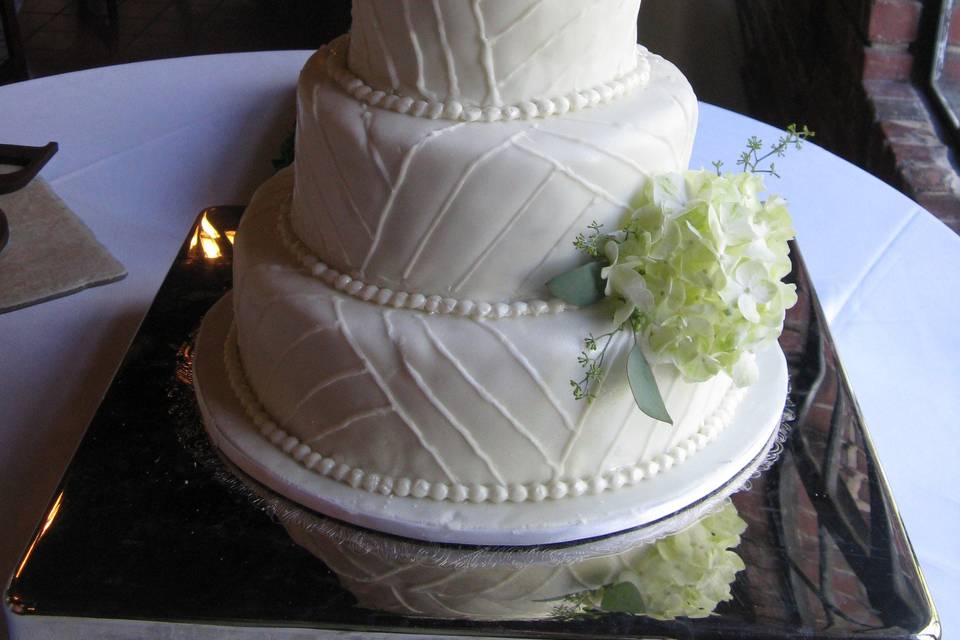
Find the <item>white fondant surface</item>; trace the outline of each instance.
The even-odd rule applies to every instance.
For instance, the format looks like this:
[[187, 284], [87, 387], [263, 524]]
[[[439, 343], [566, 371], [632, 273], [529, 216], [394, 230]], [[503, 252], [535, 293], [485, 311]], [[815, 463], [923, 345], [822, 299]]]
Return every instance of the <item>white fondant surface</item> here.
[[354, 0], [349, 63], [351, 70], [373, 87], [388, 93], [429, 101], [458, 101], [469, 106], [494, 106], [562, 95], [608, 82], [631, 71], [636, 63], [632, 52], [637, 39], [637, 16], [641, 0]]
[[349, 36], [341, 36], [324, 49], [327, 72], [340, 86], [344, 91], [365, 104], [421, 118], [474, 122], [478, 121], [491, 122], [543, 118], [587, 108], [619, 99], [640, 87], [646, 86], [650, 77], [649, 51], [637, 45], [635, 68], [616, 79], [589, 88], [573, 91], [566, 95], [522, 101], [518, 103], [483, 107], [466, 105], [455, 99], [416, 99], [377, 89], [363, 81], [348, 68], [346, 58], [350, 40]]
[[761, 382], [749, 389], [733, 421], [710, 446], [683, 464], [646, 482], [584, 500], [548, 500], [540, 503], [462, 504], [379, 495], [349, 486], [310, 471], [262, 437], [231, 388], [223, 362], [223, 350], [232, 320], [232, 293], [213, 306], [204, 321], [196, 345], [194, 371], [198, 400], [207, 430], [216, 446], [246, 473], [277, 492], [309, 508], [353, 524], [415, 539], [462, 544], [517, 546], [557, 543], [591, 538], [647, 524], [670, 515], [726, 486], [729, 481], [766, 454], [777, 432], [787, 390], [786, 362], [778, 346], [758, 354]]
[[300, 78], [296, 180], [291, 228], [319, 259], [339, 271], [379, 287], [461, 299], [489, 302], [545, 298], [547, 280], [576, 266], [581, 259], [571, 243], [594, 220], [613, 230], [618, 226], [647, 175], [686, 169], [699, 116], [695, 96], [686, 80], [673, 64], [649, 55], [650, 79], [646, 86], [607, 104], [537, 120], [501, 122], [456, 122], [419, 118], [371, 106], [347, 93], [328, 75], [323, 51], [307, 62]]
[[632, 567], [648, 547], [641, 545], [615, 555], [595, 557], [556, 565], [531, 563], [526, 566], [509, 563], [471, 568], [448, 564], [439, 565], [423, 558], [408, 558], [376, 553], [356, 552], [332, 536], [316, 533], [285, 521], [284, 527], [295, 542], [323, 561], [357, 600], [360, 607], [406, 616], [474, 620], [505, 620], [552, 618], [565, 597], [616, 583], [626, 567]]
[[598, 493], [645, 481], [696, 455], [725, 428], [743, 395], [724, 374], [699, 384], [685, 383], [672, 365], [653, 366], [674, 425], [659, 422], [639, 412], [626, 379], [625, 359], [633, 342], [623, 334], [613, 342], [593, 402], [575, 400], [568, 382], [584, 375], [577, 361], [587, 335], [599, 336], [610, 330], [609, 312], [600, 308], [567, 311], [561, 314], [495, 320], [436, 314], [358, 300], [305, 273], [283, 245], [276, 225], [288, 209], [292, 175], [284, 171], [260, 188], [244, 216], [235, 247], [235, 312], [241, 363], [230, 367], [241, 395], [271, 439], [317, 472], [374, 492], [455, 501], [523, 502]]

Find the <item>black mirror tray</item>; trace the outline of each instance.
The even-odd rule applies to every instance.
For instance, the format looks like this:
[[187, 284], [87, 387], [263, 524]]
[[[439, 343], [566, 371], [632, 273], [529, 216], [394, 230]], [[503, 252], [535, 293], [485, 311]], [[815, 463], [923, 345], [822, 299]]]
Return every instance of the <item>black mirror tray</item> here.
[[[745, 568], [730, 575], [729, 598], [694, 618], [688, 608], [631, 609], [629, 599], [604, 598], [588, 574], [563, 565], [539, 573], [537, 556], [505, 556], [502, 550], [485, 550], [509, 564], [509, 569], [472, 566], [486, 551], [451, 547], [434, 549], [346, 527], [298, 509], [234, 472], [211, 449], [191, 401], [190, 355], [192, 335], [205, 312], [231, 287], [231, 237], [243, 209], [219, 206], [205, 212], [208, 224], [191, 232], [176, 260], [5, 593], [11, 638], [378, 638], [471, 637], [562, 638], [938, 638], [938, 618], [832, 342], [807, 274], [796, 250], [793, 277], [801, 300], [789, 313], [781, 341], [790, 368], [792, 410], [780, 457], [725, 507], [744, 527], [738, 546], [710, 558], [738, 556]], [[556, 585], [557, 576], [580, 575], [582, 592], [561, 598], [535, 596], [539, 589], [509, 589], [524, 580]], [[399, 579], [412, 563], [439, 558], [433, 578]], [[665, 584], [677, 565], [655, 574]], [[653, 596], [646, 594], [641, 605], [653, 608]], [[699, 590], [686, 598], [707, 597]]]

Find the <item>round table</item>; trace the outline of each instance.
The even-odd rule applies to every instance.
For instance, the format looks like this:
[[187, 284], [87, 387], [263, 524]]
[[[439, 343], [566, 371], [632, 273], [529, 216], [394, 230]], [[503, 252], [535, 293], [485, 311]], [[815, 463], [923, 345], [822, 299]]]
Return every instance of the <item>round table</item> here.
[[[0, 316], [0, 523], [0, 574], [5, 584], [195, 217], [207, 205], [247, 202], [256, 186], [272, 173], [270, 162], [293, 123], [295, 80], [308, 51], [203, 56], [103, 68], [0, 87], [0, 143], [38, 145], [57, 140], [61, 149], [42, 174], [130, 273], [126, 280]], [[769, 188], [790, 200], [800, 244], [848, 375], [919, 559], [947, 628], [960, 627], [960, 549], [952, 537], [960, 530], [960, 506], [954, 490], [960, 485], [960, 445], [953, 433], [960, 408], [960, 238], [908, 198], [858, 168], [812, 145], [777, 162], [781, 180], [768, 179]], [[704, 104], [692, 167], [706, 167], [719, 158], [730, 168], [748, 136], [756, 135], [771, 143], [779, 133], [749, 118]]]

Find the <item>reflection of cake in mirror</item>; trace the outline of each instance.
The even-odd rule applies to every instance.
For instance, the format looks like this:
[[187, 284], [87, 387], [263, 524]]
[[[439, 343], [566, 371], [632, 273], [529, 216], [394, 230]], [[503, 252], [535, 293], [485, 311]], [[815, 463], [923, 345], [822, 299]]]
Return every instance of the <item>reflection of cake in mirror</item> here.
[[[546, 282], [584, 262], [573, 244], [593, 222], [611, 231], [636, 212], [636, 197], [655, 176], [686, 170], [697, 124], [697, 103], [690, 86], [675, 66], [635, 44], [639, 0], [487, 0], [354, 0], [352, 32], [323, 48], [307, 62], [299, 81], [296, 162], [259, 189], [237, 235], [232, 327], [226, 340], [225, 368], [245, 415], [227, 415], [198, 374], [198, 391], [212, 437], [237, 464], [265, 483], [312, 508], [361, 525], [410, 536], [460, 542], [534, 543], [597, 535], [649, 522], [719, 490], [764, 450], [779, 422], [786, 386], [782, 355], [774, 346], [759, 355], [759, 383], [741, 387], [731, 365], [694, 380], [671, 362], [655, 358], [654, 342], [621, 333], [610, 340], [585, 400], [571, 392], [571, 381], [580, 377], [585, 337], [608, 335], [614, 323], [607, 305], [580, 308], [552, 297]], [[640, 405], [632, 376], [637, 348], [651, 357], [649, 384], [657, 388], [672, 425]], [[710, 333], [711, 320], [692, 316], [672, 320]], [[539, 523], [553, 527], [538, 540]], [[721, 358], [703, 355], [708, 366]]]
[[342, 586], [355, 596], [360, 607], [406, 616], [450, 619], [495, 620], [571, 617], [600, 612], [623, 612], [667, 620], [683, 617], [698, 618], [709, 616], [720, 603], [731, 599], [730, 586], [745, 565], [735, 551], [746, 525], [729, 501], [717, 511], [679, 532], [655, 542], [637, 545], [613, 554], [597, 555], [588, 545], [565, 547], [566, 558], [551, 560], [522, 552], [500, 553], [477, 550], [460, 552], [427, 546], [381, 547], [371, 540], [360, 549], [329, 532], [285, 522], [292, 539], [323, 561], [338, 577]]

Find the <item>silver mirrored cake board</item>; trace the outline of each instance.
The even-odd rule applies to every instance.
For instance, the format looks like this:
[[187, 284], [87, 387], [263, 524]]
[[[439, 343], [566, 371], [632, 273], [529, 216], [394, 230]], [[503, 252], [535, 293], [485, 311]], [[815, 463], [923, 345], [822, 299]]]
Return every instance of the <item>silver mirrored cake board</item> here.
[[[414, 616], [366, 607], [338, 561], [351, 553], [378, 554], [392, 561], [412, 557], [454, 567], [463, 575], [476, 564], [509, 563], [518, 570], [544, 563], [564, 568], [586, 556], [622, 551], [630, 545], [614, 536], [577, 544], [523, 550], [422, 544], [345, 525], [304, 510], [228, 468], [209, 445], [192, 398], [190, 371], [193, 334], [203, 314], [230, 289], [231, 247], [224, 232], [236, 228], [242, 208], [219, 207], [205, 213], [222, 237], [199, 243], [193, 231], [178, 256], [119, 373], [93, 421], [5, 595], [12, 638], [412, 638], [459, 637], [586, 638], [643, 637], [752, 638], [939, 638], [937, 616], [827, 330], [798, 252], [793, 251], [800, 302], [789, 314], [781, 342], [790, 370], [792, 416], [779, 459], [731, 499], [746, 528], [735, 551], [746, 567], [730, 586], [731, 600], [721, 603], [708, 618], [659, 620], [642, 615], [596, 611], [572, 616], [568, 607], [538, 620]], [[324, 534], [332, 542], [325, 552], [314, 545]]]

